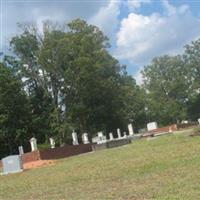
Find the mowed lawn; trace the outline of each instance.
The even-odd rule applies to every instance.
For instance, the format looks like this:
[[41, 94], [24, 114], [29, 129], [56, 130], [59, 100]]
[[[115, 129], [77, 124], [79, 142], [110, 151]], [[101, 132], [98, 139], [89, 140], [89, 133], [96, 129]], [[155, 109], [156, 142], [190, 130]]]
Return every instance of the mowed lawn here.
[[34, 199], [41, 199], [94, 200], [105, 200], [114, 199], [129, 200], [127, 199], [148, 200], [152, 199], [161, 200], [183, 200], [200, 199], [200, 137], [189, 137], [187, 133], [180, 133], [167, 136], [163, 136], [155, 139], [148, 140], [144, 139], [135, 141], [132, 144], [120, 147], [82, 155], [59, 160], [54, 166], [50, 166], [37, 169], [28, 170], [21, 173], [4, 176], [0, 176], [0, 199], [18, 199], [23, 200]]

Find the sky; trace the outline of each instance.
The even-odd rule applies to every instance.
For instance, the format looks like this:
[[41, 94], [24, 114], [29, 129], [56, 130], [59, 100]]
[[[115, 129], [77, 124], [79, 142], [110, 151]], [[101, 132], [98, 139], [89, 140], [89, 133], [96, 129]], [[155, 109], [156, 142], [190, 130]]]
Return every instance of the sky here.
[[118, 59], [121, 64], [126, 65], [128, 73], [134, 77], [139, 85], [142, 83], [142, 77], [140, 72], [144, 66], [150, 64], [153, 58], [167, 54], [171, 55], [180, 54], [184, 51], [184, 46], [194, 40], [200, 38], [200, 0], [81, 0], [21, 0], [0, 0], [0, 52], [8, 52], [10, 38], [18, 33], [17, 23], [27, 22], [36, 23], [41, 30], [42, 22], [48, 19], [61, 23], [69, 22], [76, 18], [81, 18], [85, 20], [89, 23], [97, 26], [109, 37], [111, 45], [110, 52], [114, 57]]

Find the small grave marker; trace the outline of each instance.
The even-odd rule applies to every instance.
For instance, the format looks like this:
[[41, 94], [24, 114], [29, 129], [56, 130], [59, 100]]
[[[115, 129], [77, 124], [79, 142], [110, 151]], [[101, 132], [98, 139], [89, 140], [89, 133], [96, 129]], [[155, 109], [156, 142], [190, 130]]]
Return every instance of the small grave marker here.
[[6, 157], [2, 159], [3, 170], [3, 174], [15, 173], [23, 171], [21, 156], [17, 155], [12, 155], [7, 157]]

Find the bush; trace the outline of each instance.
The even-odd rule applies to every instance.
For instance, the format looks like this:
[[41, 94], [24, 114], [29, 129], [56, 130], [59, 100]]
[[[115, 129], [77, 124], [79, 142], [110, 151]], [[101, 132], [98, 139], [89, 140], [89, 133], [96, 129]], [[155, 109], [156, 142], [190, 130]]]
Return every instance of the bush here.
[[196, 128], [195, 128], [190, 136], [200, 136], [200, 127]]
[[38, 144], [38, 150], [42, 150], [51, 148], [50, 144], [46, 143], [42, 144]]

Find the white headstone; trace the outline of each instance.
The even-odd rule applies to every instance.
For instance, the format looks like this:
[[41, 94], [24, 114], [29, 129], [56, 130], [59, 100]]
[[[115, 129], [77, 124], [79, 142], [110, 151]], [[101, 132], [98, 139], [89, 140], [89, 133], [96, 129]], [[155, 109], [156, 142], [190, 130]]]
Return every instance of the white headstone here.
[[20, 156], [24, 154], [23, 146], [20, 146], [18, 147], [19, 153]]
[[17, 155], [13, 155], [6, 157], [2, 159], [3, 170], [3, 174], [13, 173], [20, 172], [23, 170], [22, 159], [21, 161], [21, 156]]
[[98, 132], [97, 134], [99, 138], [103, 137], [103, 135], [104, 137], [103, 132]]
[[32, 137], [29, 141], [31, 145], [31, 151], [36, 151], [37, 149], [37, 139], [33, 137], [33, 139]]
[[127, 136], [126, 132], [123, 132], [124, 135], [123, 136], [125, 139]]
[[87, 144], [90, 143], [88, 138], [88, 134], [87, 133], [83, 133], [82, 136], [82, 137], [83, 144]]
[[198, 122], [200, 125], [200, 119], [199, 117]]
[[135, 135], [134, 134], [133, 128], [132, 124], [128, 124], [128, 128], [129, 134], [131, 136]]
[[52, 149], [55, 148], [55, 140], [53, 138], [49, 138], [50, 144]]
[[151, 122], [147, 124], [147, 130], [149, 131], [154, 130], [158, 128], [157, 122]]
[[73, 144], [74, 145], [79, 145], [78, 140], [77, 133], [73, 130], [72, 134]]
[[114, 139], [113, 134], [111, 131], [109, 134], [109, 139], [112, 140]]
[[118, 138], [121, 138], [121, 132], [119, 128], [118, 127], [117, 132]]
[[98, 132], [96, 137], [92, 138], [92, 142], [94, 143], [101, 144], [106, 142], [107, 140], [106, 141], [106, 136], [104, 136], [102, 131], [100, 132]]

